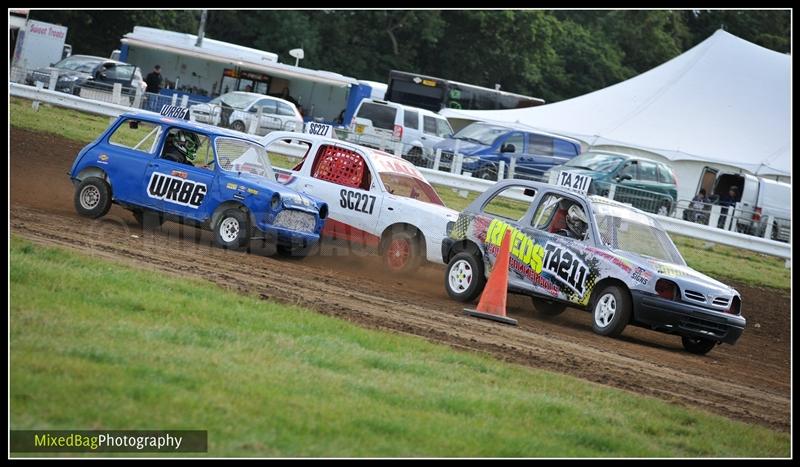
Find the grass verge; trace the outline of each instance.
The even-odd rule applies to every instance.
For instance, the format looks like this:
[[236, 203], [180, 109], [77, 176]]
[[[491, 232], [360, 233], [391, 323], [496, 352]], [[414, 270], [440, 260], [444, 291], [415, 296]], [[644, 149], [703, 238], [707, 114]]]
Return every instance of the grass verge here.
[[297, 307], [263, 301], [225, 291], [210, 283], [141, 270], [12, 237], [10, 257], [11, 301], [10, 413], [12, 429], [204, 429], [209, 431], [209, 456], [483, 456], [582, 457], [605, 456], [714, 457], [789, 456], [789, 435], [565, 376], [508, 364], [478, 354], [461, 352], [420, 339], [365, 329]]

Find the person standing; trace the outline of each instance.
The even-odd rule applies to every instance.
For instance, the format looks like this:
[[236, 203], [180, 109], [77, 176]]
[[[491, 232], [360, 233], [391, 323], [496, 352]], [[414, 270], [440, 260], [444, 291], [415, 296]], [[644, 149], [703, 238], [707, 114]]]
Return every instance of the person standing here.
[[157, 94], [160, 92], [162, 84], [162, 77], [160, 73], [161, 66], [156, 64], [152, 71], [146, 76], [145, 81], [147, 85], [147, 92]]

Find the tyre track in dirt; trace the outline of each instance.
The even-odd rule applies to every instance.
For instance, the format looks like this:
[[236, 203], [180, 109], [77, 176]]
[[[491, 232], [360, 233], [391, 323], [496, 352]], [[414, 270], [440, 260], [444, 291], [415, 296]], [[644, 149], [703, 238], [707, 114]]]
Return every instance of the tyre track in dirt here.
[[[679, 339], [629, 326], [619, 340], [593, 335], [587, 313], [571, 310], [556, 318], [545, 320], [534, 315], [527, 297], [509, 296], [509, 313], [521, 323], [517, 329], [463, 316], [461, 305], [448, 299], [443, 287], [443, 268], [426, 267], [413, 278], [397, 278], [384, 273], [375, 257], [314, 257], [302, 261], [273, 259], [255, 254], [227, 251], [211, 246], [211, 234], [171, 223], [153, 231], [143, 231], [128, 212], [115, 206], [106, 218], [97, 222], [76, 216], [72, 207], [72, 187], [65, 174], [80, 146], [57, 138], [41, 138], [38, 134], [12, 129], [11, 156], [11, 232], [37, 243], [64, 246], [97, 256], [171, 274], [204, 278], [231, 290], [281, 302], [296, 304], [367, 327], [420, 336], [461, 349], [486, 352], [509, 362], [555, 371], [691, 407], [698, 407], [732, 418], [785, 430], [789, 429], [789, 329], [779, 330], [782, 321], [746, 313], [748, 328], [736, 346], [720, 346], [703, 358], [682, 351]], [[773, 300], [778, 306], [768, 312], [788, 314], [788, 294]], [[742, 288], [738, 284], [747, 304], [751, 295], [775, 296], [776, 292]], [[753, 329], [751, 322], [762, 321], [762, 327]]]

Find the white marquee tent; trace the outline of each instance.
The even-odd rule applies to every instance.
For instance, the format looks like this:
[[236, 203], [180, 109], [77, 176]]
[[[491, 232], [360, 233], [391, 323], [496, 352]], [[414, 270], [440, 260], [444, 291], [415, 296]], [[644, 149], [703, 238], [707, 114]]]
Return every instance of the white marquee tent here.
[[790, 177], [791, 134], [790, 129], [790, 56], [769, 50], [734, 36], [719, 29], [712, 36], [678, 57], [631, 79], [585, 95], [555, 103], [531, 108], [495, 111], [468, 111], [447, 109], [440, 112], [451, 119], [515, 122], [539, 129], [576, 137], [591, 146], [640, 149], [676, 161], [685, 161], [696, 167], [707, 161], [737, 168], [757, 175]]

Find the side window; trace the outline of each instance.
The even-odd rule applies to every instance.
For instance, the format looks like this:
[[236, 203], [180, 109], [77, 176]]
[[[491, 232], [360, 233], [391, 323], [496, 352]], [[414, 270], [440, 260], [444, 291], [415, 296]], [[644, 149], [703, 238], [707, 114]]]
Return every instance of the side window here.
[[524, 137], [522, 133], [513, 133], [503, 142], [503, 146], [514, 145], [514, 151], [506, 151], [509, 153], [520, 154], [524, 152]]
[[537, 134], [529, 134], [529, 139], [531, 146], [529, 152], [536, 155], [553, 156], [553, 145], [554, 141], [553, 138]]
[[356, 116], [359, 118], [369, 119], [374, 127], [389, 130], [393, 130], [394, 128], [396, 113], [396, 108], [385, 105], [362, 101], [361, 105]]
[[257, 111], [258, 107], [262, 107], [262, 114], [277, 114], [277, 102], [273, 100], [267, 99], [263, 99], [259, 101], [253, 109]]
[[199, 167], [213, 169], [213, 165], [207, 167], [207, 164], [213, 163], [214, 159], [214, 155], [209, 138], [205, 135], [191, 131], [177, 128], [170, 128], [167, 133], [165, 142], [162, 151], [161, 158]]
[[294, 109], [292, 109], [292, 107], [285, 103], [281, 102], [277, 102], [277, 111], [278, 115], [287, 116], [294, 116], [295, 114]]
[[436, 119], [432, 117], [428, 116], [423, 116], [424, 133], [434, 135], [436, 135], [437, 126], [436, 125]]
[[310, 149], [312, 145], [310, 141], [296, 138], [282, 139], [274, 141], [266, 147], [267, 156], [270, 162], [273, 167], [295, 170], [300, 170], [308, 155]]
[[406, 128], [415, 129], [415, 130], [419, 128], [419, 116], [418, 112], [414, 111], [404, 110], [404, 125]]
[[213, 171], [214, 169], [214, 154], [210, 138], [206, 135], [198, 134], [199, 144], [196, 153], [196, 157], [194, 162], [194, 166]]
[[675, 185], [676, 183], [674, 178], [669, 168], [663, 165], [658, 165], [659, 183], [670, 184]]
[[440, 118], [436, 118], [435, 121], [436, 121], [437, 129], [436, 134], [441, 137], [445, 137], [449, 136], [453, 134], [452, 128], [447, 120]]
[[311, 171], [311, 177], [347, 187], [368, 190], [371, 186], [371, 178], [368, 166], [362, 156], [354, 151], [330, 145], [322, 145], [319, 150], [313, 167]]
[[130, 81], [133, 77], [133, 75], [135, 68], [133, 65], [117, 65], [107, 70], [107, 78], [115, 80]]
[[518, 221], [524, 217], [536, 193], [533, 189], [520, 186], [511, 185], [493, 195], [483, 206], [483, 212], [490, 215], [504, 218], [509, 220]]
[[144, 153], [154, 154], [161, 131], [161, 126], [149, 122], [127, 119], [110, 135], [109, 140], [110, 144], [140, 151]]
[[558, 156], [572, 157], [578, 154], [578, 151], [575, 144], [564, 140], [554, 139], [553, 150], [553, 155]]
[[627, 162], [619, 173], [620, 178], [621, 177], [626, 175], [630, 176], [632, 180], [637, 180], [637, 164], [634, 162]]
[[639, 161], [639, 175], [638, 179], [641, 181], [646, 181], [655, 182], [658, 180], [656, 164], [652, 162], [646, 161]]
[[588, 229], [588, 223], [573, 219], [581, 217], [588, 219], [582, 206], [573, 198], [554, 193], [549, 193], [543, 197], [537, 208], [532, 220], [532, 226], [536, 229], [577, 239], [584, 240]]

